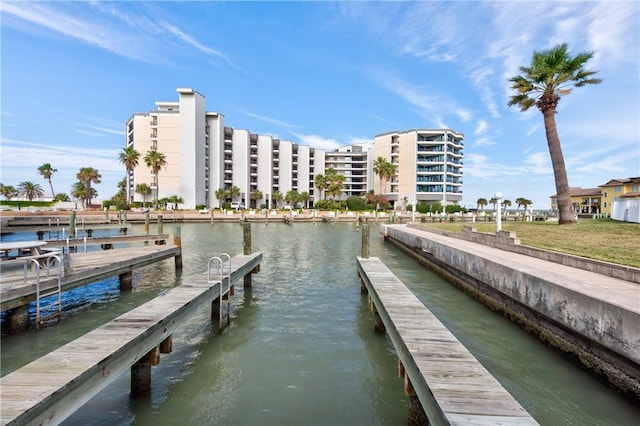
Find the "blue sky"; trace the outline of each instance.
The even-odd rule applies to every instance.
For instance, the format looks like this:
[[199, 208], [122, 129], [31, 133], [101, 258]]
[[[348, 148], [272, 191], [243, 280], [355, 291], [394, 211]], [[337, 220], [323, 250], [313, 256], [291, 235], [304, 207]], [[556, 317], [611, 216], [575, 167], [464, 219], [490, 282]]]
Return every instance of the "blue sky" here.
[[1, 2], [1, 183], [15, 186], [26, 179], [40, 184], [48, 194], [49, 185], [36, 171], [46, 161], [59, 170], [53, 177], [54, 191], [69, 193], [80, 167], [94, 167], [102, 174], [102, 183], [96, 186], [100, 199], [112, 196], [125, 172], [117, 157], [124, 144], [124, 123], [134, 113], [155, 109], [155, 101], [177, 101], [177, 87], [190, 87], [205, 95], [207, 110], [222, 113], [228, 126], [325, 149], [371, 141], [377, 133], [418, 128], [450, 128], [465, 134], [463, 205], [474, 208], [478, 197], [490, 198], [497, 190], [513, 201], [520, 196], [532, 200], [535, 208], [547, 208], [555, 188], [541, 114], [536, 108], [526, 113], [506, 106], [510, 95], [508, 78], [517, 75], [519, 67], [529, 65], [532, 53], [566, 41], [572, 54], [588, 50], [596, 52], [589, 64], [603, 80], [603, 84], [579, 88], [561, 100], [556, 118], [571, 186], [592, 188], [613, 179], [640, 175], [640, 3], [636, 1], [604, 2], [76, 2]]

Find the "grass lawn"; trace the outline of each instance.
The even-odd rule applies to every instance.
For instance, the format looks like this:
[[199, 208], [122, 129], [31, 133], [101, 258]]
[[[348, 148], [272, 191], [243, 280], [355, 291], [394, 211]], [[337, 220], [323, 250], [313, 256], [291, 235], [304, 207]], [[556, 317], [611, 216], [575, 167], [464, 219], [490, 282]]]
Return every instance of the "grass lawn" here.
[[[515, 232], [523, 245], [546, 249], [624, 265], [640, 268], [640, 224], [621, 222], [608, 219], [583, 219], [572, 225], [559, 225], [555, 222], [502, 222], [502, 230]], [[460, 232], [464, 226], [473, 226], [480, 232], [487, 232], [494, 233], [496, 229], [496, 222], [464, 223], [434, 223], [418, 224], [422, 226], [446, 230], [453, 232]]]

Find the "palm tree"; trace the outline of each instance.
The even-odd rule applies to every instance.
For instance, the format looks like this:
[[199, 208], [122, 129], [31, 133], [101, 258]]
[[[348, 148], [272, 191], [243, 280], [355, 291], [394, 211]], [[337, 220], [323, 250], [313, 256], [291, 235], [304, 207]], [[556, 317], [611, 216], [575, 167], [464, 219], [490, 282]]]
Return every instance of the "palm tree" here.
[[327, 182], [326, 177], [322, 174], [316, 174], [314, 178], [314, 184], [315, 186], [320, 192], [321, 199], [324, 199], [323, 195], [323, 191], [327, 188]]
[[2, 185], [2, 194], [5, 198], [5, 199], [9, 201], [10, 200], [18, 195], [18, 192], [15, 187], [14, 187], [10, 185]]
[[97, 184], [101, 182], [101, 176], [96, 169], [89, 167], [85, 167], [80, 169], [76, 176], [78, 180], [84, 184], [86, 189], [85, 194], [86, 206], [90, 206], [93, 193], [91, 184], [93, 183]]
[[155, 208], [158, 209], [159, 185], [159, 178], [158, 174], [161, 169], [166, 166], [167, 162], [166, 157], [163, 153], [161, 153], [153, 149], [148, 151], [143, 159], [147, 167], [151, 169], [155, 179], [156, 192], [155, 195]]
[[391, 179], [395, 176], [397, 168], [397, 166], [385, 160], [385, 163], [381, 173], [381, 178], [385, 180], [385, 193], [386, 191], [386, 186]]
[[558, 134], [555, 119], [558, 104], [562, 96], [569, 94], [572, 90], [570, 86], [579, 87], [589, 84], [598, 84], [603, 80], [591, 77], [598, 71], [585, 70], [584, 66], [588, 60], [593, 57], [593, 52], [583, 52], [573, 57], [569, 56], [567, 44], [561, 44], [549, 50], [540, 52], [534, 52], [530, 67], [520, 67], [521, 74], [511, 78], [511, 89], [517, 90], [517, 94], [511, 97], [508, 106], [518, 105], [523, 112], [535, 105], [543, 114], [546, 136], [554, 174], [559, 210], [559, 224], [570, 224], [576, 221], [573, 214], [569, 186], [564, 159]]
[[385, 174], [385, 172], [387, 161], [384, 157], [380, 156], [375, 160], [373, 167], [373, 170], [376, 175], [380, 178], [380, 194], [382, 194], [382, 189], [383, 177]]
[[20, 183], [19, 183], [17, 187], [18, 195], [23, 196], [31, 201], [35, 198], [41, 198], [44, 194], [41, 186], [30, 181], [25, 181]]
[[131, 172], [134, 168], [138, 166], [140, 154], [132, 145], [127, 147], [123, 148], [119, 155], [119, 159], [121, 163], [125, 166], [126, 172], [127, 177], [126, 178], [127, 183], [126, 187], [127, 197], [127, 203], [131, 203], [133, 201], [133, 197], [130, 193], [130, 188], [129, 181]]
[[308, 203], [312, 198], [312, 196], [307, 192], [305, 191], [300, 194], [300, 200], [307, 209], [308, 207]]
[[283, 194], [278, 190], [276, 190], [272, 195], [272, 200], [274, 205], [273, 208], [277, 208], [278, 207], [278, 203], [284, 199]]
[[145, 207], [146, 203], [146, 197], [152, 193], [152, 190], [150, 186], [145, 183], [139, 183], [141, 184], [137, 184], [135, 188], [135, 192], [141, 194], [143, 198], [143, 207]]
[[252, 190], [250, 194], [250, 201], [251, 199], [254, 203], [253, 208], [258, 208], [258, 201], [262, 199], [263, 198], [263, 194], [262, 191], [258, 190]]
[[224, 188], [219, 188], [215, 191], [215, 195], [216, 197], [219, 201], [219, 207], [221, 207], [221, 201], [226, 200], [226, 199], [228, 195], [228, 191]]
[[52, 184], [51, 178], [54, 173], [58, 171], [54, 167], [53, 169], [50, 163], [45, 163], [39, 167], [38, 170], [39, 175], [43, 176], [49, 182], [51, 190], [52, 195], [55, 199], [55, 192], [53, 187]]
[[67, 202], [71, 201], [70, 197], [65, 193], [57, 193], [54, 198], [56, 201]]
[[498, 202], [497, 198], [493, 197], [488, 201], [493, 205], [493, 208], [494, 212], [496, 209], [496, 205], [497, 207]]
[[483, 210], [486, 205], [488, 204], [488, 201], [484, 198], [480, 198], [476, 201], [478, 209], [479, 210]]
[[297, 203], [298, 203], [300, 199], [300, 195], [297, 190], [292, 190], [288, 191], [285, 197], [285, 201], [289, 202], [294, 208]]
[[228, 194], [232, 201], [239, 196], [241, 192], [240, 188], [234, 185], [228, 190]]
[[72, 187], [71, 188], [71, 196], [76, 199], [81, 201], [82, 205], [84, 206], [86, 201], [88, 192], [85, 183], [79, 181], [75, 183], [74, 183]]

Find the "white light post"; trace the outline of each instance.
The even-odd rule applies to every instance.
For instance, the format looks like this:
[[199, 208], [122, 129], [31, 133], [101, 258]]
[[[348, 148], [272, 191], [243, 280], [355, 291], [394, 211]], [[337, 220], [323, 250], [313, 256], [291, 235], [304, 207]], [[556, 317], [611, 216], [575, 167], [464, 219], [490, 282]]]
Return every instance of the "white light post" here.
[[504, 195], [500, 192], [495, 192], [494, 197], [497, 201], [497, 213], [496, 222], [497, 232], [501, 232], [501, 200], [503, 196]]

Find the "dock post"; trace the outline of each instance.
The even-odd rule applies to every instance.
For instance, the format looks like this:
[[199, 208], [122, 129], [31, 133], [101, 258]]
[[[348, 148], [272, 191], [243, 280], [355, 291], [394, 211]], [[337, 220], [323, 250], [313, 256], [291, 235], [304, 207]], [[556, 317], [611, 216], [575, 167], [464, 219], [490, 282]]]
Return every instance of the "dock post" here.
[[108, 224], [110, 222], [109, 213], [108, 207], [104, 207], [104, 218]]
[[26, 331], [28, 327], [29, 316], [28, 305], [24, 305], [11, 310], [8, 313], [9, 331], [8, 329], [9, 334], [17, 334]]
[[156, 346], [144, 356], [134, 364], [131, 367], [131, 396], [136, 399], [147, 397], [151, 394], [151, 365], [159, 365], [160, 353], [159, 346]]
[[211, 318], [212, 320], [217, 322], [219, 327], [221, 327], [220, 317], [221, 303], [221, 298], [217, 296], [212, 302]]
[[211, 208], [211, 216], [210, 220], [212, 225], [214, 224], [214, 215], [215, 209]]
[[131, 268], [130, 270], [126, 272], [119, 275], [120, 287], [120, 291], [131, 291], [132, 287], [132, 283], [133, 279], [132, 278], [133, 276]]
[[[160, 213], [157, 217], [157, 229], [158, 235], [164, 234], [163, 233], [163, 217]], [[156, 240], [155, 243], [157, 245], [161, 245], [165, 244], [165, 241], [163, 240]]]
[[[243, 255], [251, 255], [251, 223], [245, 220], [243, 224]], [[250, 290], [252, 286], [252, 276], [250, 272], [244, 276], [244, 289]]]
[[368, 224], [365, 219], [365, 222], [362, 227], [362, 258], [369, 258], [369, 224]]
[[174, 227], [173, 232], [174, 235], [173, 240], [174, 245], [180, 248], [180, 254], [179, 254], [174, 257], [174, 261], [176, 270], [182, 270], [182, 257], [181, 234], [181, 228], [179, 227]]
[[76, 236], [76, 210], [72, 211], [70, 215], [69, 230], [69, 238], [75, 238]]
[[149, 221], [150, 213], [147, 211], [145, 214], [144, 229], [145, 235], [149, 235], [149, 229], [150, 229], [149, 225]]

